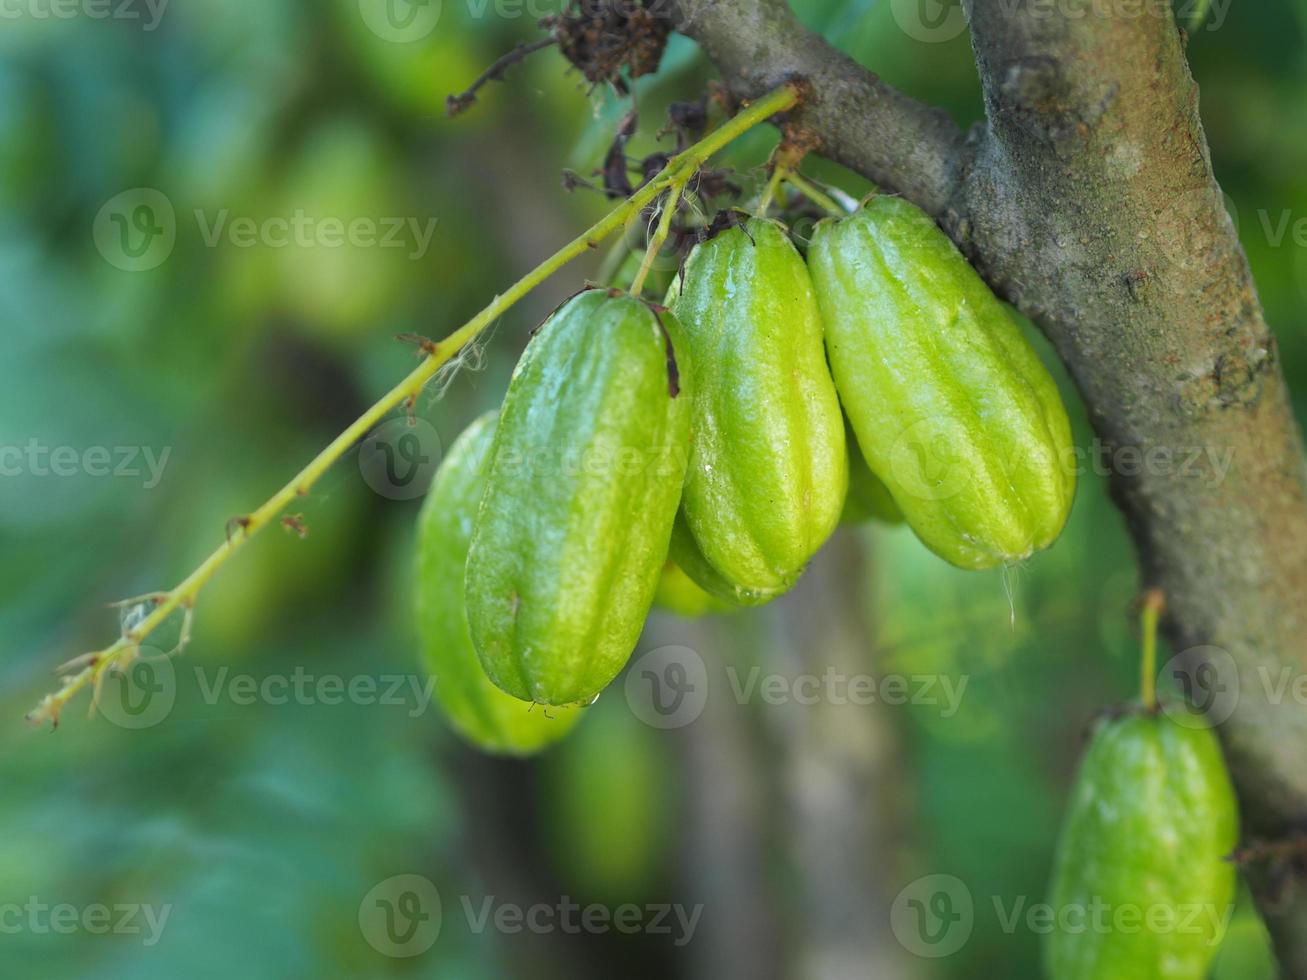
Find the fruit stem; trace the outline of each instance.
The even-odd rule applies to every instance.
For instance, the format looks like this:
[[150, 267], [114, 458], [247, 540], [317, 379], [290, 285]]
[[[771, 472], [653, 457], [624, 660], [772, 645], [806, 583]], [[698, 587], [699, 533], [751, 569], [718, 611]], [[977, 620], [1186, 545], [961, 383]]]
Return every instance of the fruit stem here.
[[765, 217], [773, 203], [775, 203], [781, 183], [785, 178], [790, 169], [778, 160], [774, 165], [771, 175], [760, 197], [755, 210], [759, 217]]
[[785, 178], [786, 182], [812, 201], [825, 210], [832, 216], [841, 217], [847, 214], [846, 209], [842, 208], [835, 200], [796, 172], [789, 172]]
[[1156, 652], [1158, 625], [1161, 614], [1165, 607], [1164, 593], [1159, 589], [1154, 588], [1145, 593], [1142, 603], [1142, 647], [1140, 692], [1143, 705], [1150, 712], [1156, 712], [1158, 708], [1156, 689]]
[[570, 261], [587, 253], [669, 189], [684, 185], [709, 158], [738, 137], [775, 114], [792, 108], [800, 101], [800, 87], [789, 82], [758, 99], [695, 144], [673, 157], [662, 171], [601, 219], [495, 298], [482, 311], [430, 349], [423, 362], [343, 431], [292, 479], [256, 510], [233, 521], [234, 531], [175, 588], [158, 596], [150, 613], [122, 633], [114, 643], [103, 650], [82, 656], [65, 666], [71, 671], [59, 690], [46, 696], [26, 717], [33, 723], [51, 722], [56, 725], [62, 708], [83, 689], [98, 684], [108, 670], [129, 664], [140, 648], [141, 643], [179, 609], [189, 614], [200, 591], [216, 573], [248, 540], [277, 518], [292, 503], [306, 494], [331, 467], [393, 409], [415, 400], [442, 368], [515, 304]]
[[664, 202], [662, 214], [656, 230], [650, 241], [638, 271], [629, 291], [631, 295], [637, 298], [641, 296], [646, 279], [655, 259], [669, 236], [672, 222], [685, 184], [683, 180], [673, 183]]

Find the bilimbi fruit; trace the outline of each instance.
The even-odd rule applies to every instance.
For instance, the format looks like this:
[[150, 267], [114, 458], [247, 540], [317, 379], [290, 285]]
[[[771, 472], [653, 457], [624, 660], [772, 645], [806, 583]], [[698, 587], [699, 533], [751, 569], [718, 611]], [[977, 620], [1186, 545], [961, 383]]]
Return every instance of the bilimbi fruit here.
[[1217, 738], [1196, 716], [1182, 716], [1180, 722], [1165, 714], [1139, 708], [1124, 716], [1105, 719], [1097, 726], [1076, 778], [1056, 854], [1051, 896], [1056, 929], [1046, 937], [1044, 959], [1048, 980], [1204, 980], [1235, 899], [1235, 869], [1229, 858], [1239, 838], [1236, 801]]
[[903, 199], [878, 194], [852, 216], [821, 221], [814, 232], [808, 260], [825, 324], [829, 360], [840, 398], [871, 470], [884, 482], [909, 525], [927, 546], [954, 565], [976, 570], [1020, 561], [1054, 541], [1067, 519], [1075, 487], [1070, 426], [1056, 384], [1006, 308], [928, 215]]
[[419, 518], [417, 566], [417, 622], [423, 661], [435, 679], [434, 695], [453, 728], [471, 744], [495, 754], [526, 755], [539, 751], [568, 733], [579, 716], [580, 708], [544, 708], [505, 694], [488, 679], [479, 661], [469, 630], [464, 599], [464, 573], [473, 526], [486, 486], [487, 465], [498, 413], [492, 412], [481, 417], [460, 435], [442, 461]]
[[569, 300], [532, 338], [509, 383], [493, 447], [487, 488], [473, 533], [466, 571], [467, 608], [472, 637], [486, 673], [501, 689], [518, 698], [556, 706], [590, 702], [622, 669], [637, 643], [664, 567], [688, 457], [694, 375], [688, 346], [674, 315], [626, 295], [592, 288]]
[[807, 267], [781, 223], [753, 217], [694, 248], [669, 301], [685, 331], [695, 373], [694, 436], [673, 555], [690, 576], [711, 593], [744, 605], [764, 602], [788, 590], [839, 523], [849, 480], [843, 416], [826, 361], [822, 319]]

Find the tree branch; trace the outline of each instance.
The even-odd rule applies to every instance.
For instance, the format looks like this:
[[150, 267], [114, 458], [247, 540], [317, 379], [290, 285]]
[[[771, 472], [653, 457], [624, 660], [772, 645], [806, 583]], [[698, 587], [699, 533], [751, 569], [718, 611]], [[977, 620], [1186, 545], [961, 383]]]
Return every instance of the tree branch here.
[[[1136, 453], [1143, 465], [1114, 475], [1113, 489], [1140, 554], [1144, 584], [1162, 588], [1168, 600], [1167, 632], [1174, 648], [1219, 669], [1217, 716], [1234, 711], [1220, 728], [1250, 834], [1277, 837], [1307, 827], [1307, 712], [1281, 686], [1307, 670], [1307, 466], [1277, 356], [1248, 267], [1214, 177], [1192, 80], [1169, 3], [1122, 4], [1071, 18], [1050, 5], [964, 1], [986, 101], [987, 123], [965, 140], [941, 115], [903, 96], [799, 26], [784, 0], [678, 0], [683, 30], [697, 39], [737, 93], [750, 96], [789, 72], [807, 77], [818, 99], [797, 117], [820, 142], [821, 152], [914, 201], [937, 218], [996, 290], [1040, 325], [1074, 376], [1099, 437], [1111, 448]], [[1307, 977], [1307, 896], [1281, 903], [1253, 876], [1287, 973]], [[1180, 465], [1199, 452], [1197, 469]]]
[[678, 0], [678, 29], [694, 38], [737, 94], [751, 98], [797, 75], [812, 84], [811, 96], [790, 118], [817, 138], [819, 152], [887, 186], [891, 186], [933, 214], [943, 209], [952, 195], [965, 137], [945, 111], [914, 101], [804, 29], [785, 2], [749, 0]]

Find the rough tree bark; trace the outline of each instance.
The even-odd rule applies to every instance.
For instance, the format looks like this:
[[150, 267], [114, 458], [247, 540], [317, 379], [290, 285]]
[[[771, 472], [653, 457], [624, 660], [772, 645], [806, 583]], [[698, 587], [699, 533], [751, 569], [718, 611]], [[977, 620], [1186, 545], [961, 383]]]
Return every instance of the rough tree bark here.
[[[1307, 668], [1307, 467], [1271, 333], [1213, 172], [1180, 30], [1166, 1], [1085, 6], [1077, 18], [1052, 3], [964, 1], [987, 109], [987, 122], [964, 134], [943, 113], [901, 94], [800, 26], [785, 0], [677, 0], [680, 30], [697, 40], [737, 95], [752, 96], [797, 73], [811, 81], [815, 95], [793, 119], [818, 138], [820, 152], [913, 201], [937, 218], [998, 293], [1015, 304], [1047, 334], [1077, 382], [1095, 429], [1109, 447], [1176, 453], [1199, 449], [1233, 460], [1225, 479], [1156, 466], [1114, 475], [1114, 491], [1138, 549], [1145, 584], [1161, 586], [1168, 598], [1167, 633], [1173, 647], [1218, 668], [1216, 711], [1234, 711], [1220, 729], [1243, 806], [1247, 836], [1279, 837], [1307, 830], [1307, 710], [1280, 692], [1286, 667], [1295, 678]], [[1307, 894], [1279, 896], [1254, 872], [1254, 884], [1287, 974], [1307, 977]]]

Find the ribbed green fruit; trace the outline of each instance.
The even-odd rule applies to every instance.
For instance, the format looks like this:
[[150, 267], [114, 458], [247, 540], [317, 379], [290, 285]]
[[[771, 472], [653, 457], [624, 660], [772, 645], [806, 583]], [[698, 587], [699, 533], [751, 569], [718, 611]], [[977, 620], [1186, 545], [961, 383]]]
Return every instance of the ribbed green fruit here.
[[1235, 897], [1235, 871], [1227, 859], [1239, 839], [1236, 803], [1217, 738], [1195, 718], [1192, 724], [1179, 724], [1166, 715], [1142, 712], [1101, 722], [1093, 736], [1074, 785], [1055, 860], [1051, 899], [1056, 929], [1047, 936], [1043, 954], [1049, 980], [1201, 980], [1206, 976]]
[[881, 195], [848, 218], [824, 220], [816, 228], [808, 259], [825, 323], [829, 357], [839, 395], [871, 469], [884, 481], [910, 526], [933, 551], [960, 567], [976, 569], [1017, 562], [1052, 543], [1064, 526], [1074, 495], [1075, 479], [1069, 421], [1055, 383], [1010, 314], [929, 216], [903, 199]]
[[442, 462], [419, 517], [417, 565], [417, 603], [418, 629], [424, 663], [435, 679], [435, 696], [453, 728], [470, 743], [492, 753], [523, 755], [535, 753], [570, 732], [582, 709], [563, 707], [545, 709], [505, 694], [488, 679], [479, 661], [469, 631], [464, 600], [464, 573], [473, 525], [486, 485], [487, 467], [497, 414], [493, 411], [479, 418], [457, 439]]
[[487, 675], [508, 694], [547, 704], [588, 703], [618, 674], [636, 645], [663, 569], [688, 458], [693, 378], [688, 350], [675, 317], [625, 295], [590, 289], [567, 302], [533, 337], [512, 377], [502, 409], [490, 467], [489, 483], [473, 535], [465, 578], [471, 633]]
[[[699, 559], [686, 556], [681, 535], [674, 538], [674, 558], [708, 591], [735, 602], [760, 603], [787, 591], [839, 523], [849, 479], [842, 412], [826, 361], [822, 321], [807, 267], [780, 223], [754, 218], [694, 247], [670, 304], [685, 329], [695, 371], [694, 438], [682, 505], [683, 521], [698, 548]], [[717, 574], [699, 575], [700, 558]]]

